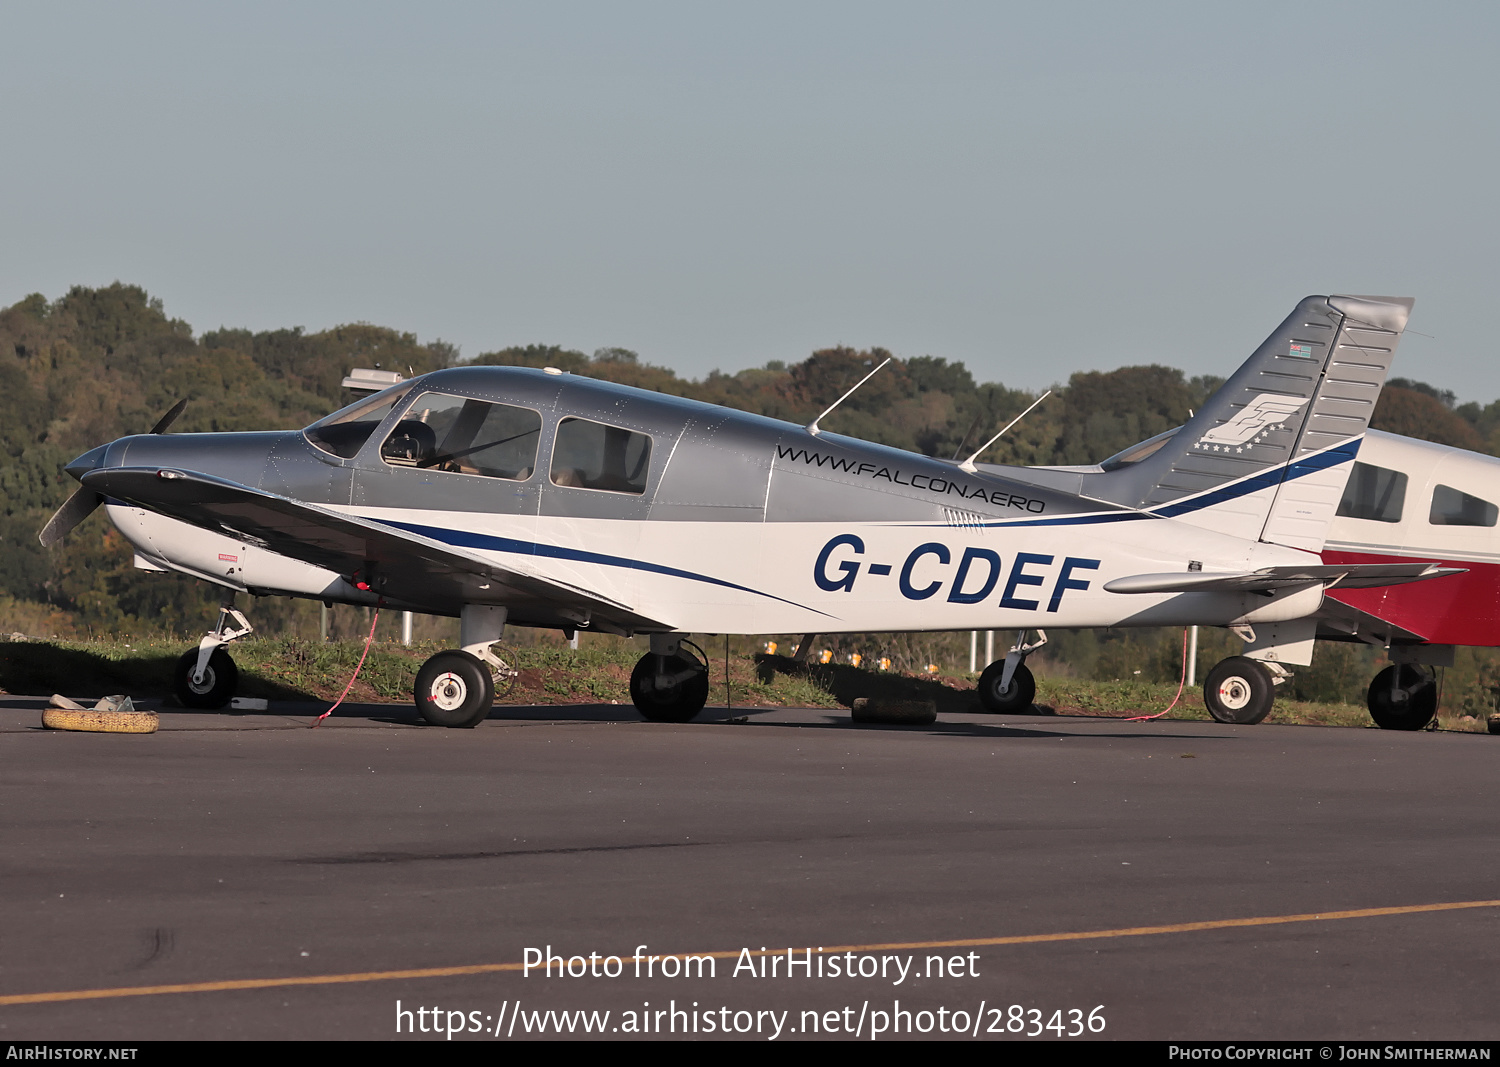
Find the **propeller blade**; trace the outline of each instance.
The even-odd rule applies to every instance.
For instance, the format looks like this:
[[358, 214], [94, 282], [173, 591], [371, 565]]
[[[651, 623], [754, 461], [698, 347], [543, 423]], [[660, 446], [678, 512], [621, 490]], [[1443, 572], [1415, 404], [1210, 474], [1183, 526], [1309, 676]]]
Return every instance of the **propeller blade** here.
[[39, 534], [39, 541], [45, 547], [50, 548], [59, 542], [74, 528], [83, 521], [103, 502], [104, 498], [94, 490], [80, 486], [54, 514]]
[[[56, 511], [38, 535], [40, 543], [49, 549], [60, 541], [104, 502], [104, 498], [95, 491], [86, 487], [81, 487]], [[184, 411], [189, 399], [183, 398], [176, 403], [163, 415], [149, 432], [153, 434], [164, 434]], [[92, 459], [97, 460], [95, 453], [103, 454], [103, 446], [79, 458], [86, 461]], [[90, 469], [87, 465], [78, 470], [69, 469], [77, 477], [81, 477], [82, 470]]]
[[178, 401], [168, 412], [167, 411], [149, 432], [153, 434], [164, 434], [182, 413], [188, 404], [188, 399], [184, 398]]

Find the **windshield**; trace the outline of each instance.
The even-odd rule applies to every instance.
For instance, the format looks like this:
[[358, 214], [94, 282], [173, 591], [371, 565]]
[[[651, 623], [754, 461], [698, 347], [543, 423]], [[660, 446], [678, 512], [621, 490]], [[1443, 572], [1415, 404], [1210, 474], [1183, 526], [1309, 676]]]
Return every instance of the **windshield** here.
[[321, 450], [344, 459], [352, 459], [396, 404], [406, 396], [412, 383], [404, 382], [354, 403], [312, 424], [303, 431], [308, 440]]

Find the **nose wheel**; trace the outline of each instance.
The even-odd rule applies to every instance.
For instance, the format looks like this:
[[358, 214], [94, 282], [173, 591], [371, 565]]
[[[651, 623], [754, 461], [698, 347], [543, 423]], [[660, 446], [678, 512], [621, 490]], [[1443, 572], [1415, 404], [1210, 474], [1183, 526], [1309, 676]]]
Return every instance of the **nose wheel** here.
[[1426, 672], [1410, 664], [1388, 666], [1376, 676], [1368, 690], [1367, 703], [1373, 720], [1382, 729], [1413, 731], [1421, 730], [1431, 723], [1436, 714], [1438, 697], [1436, 680]]
[[460, 650], [440, 652], [427, 660], [419, 671], [414, 688], [415, 703], [421, 716], [432, 725], [453, 728], [472, 728], [489, 715], [494, 698], [494, 684], [489, 668], [474, 655]]
[[221, 709], [234, 697], [238, 682], [237, 668], [224, 646], [249, 635], [253, 629], [244, 615], [233, 606], [234, 597], [231, 593], [221, 604], [216, 628], [201, 639], [197, 648], [188, 651], [178, 660], [173, 677], [174, 692], [182, 706], [201, 709]]
[[200, 709], [220, 709], [227, 705], [235, 694], [237, 686], [237, 668], [227, 651], [220, 647], [213, 650], [200, 676], [197, 671], [200, 650], [195, 648], [184, 653], [177, 662], [174, 673], [174, 692], [182, 706]]

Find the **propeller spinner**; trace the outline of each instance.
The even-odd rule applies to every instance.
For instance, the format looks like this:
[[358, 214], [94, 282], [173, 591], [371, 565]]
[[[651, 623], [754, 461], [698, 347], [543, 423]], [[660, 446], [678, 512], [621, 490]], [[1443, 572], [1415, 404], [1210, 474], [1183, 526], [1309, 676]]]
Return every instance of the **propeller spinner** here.
[[[68, 533], [87, 518], [105, 499], [92, 489], [80, 486], [53, 515], [37, 536], [44, 547], [50, 548], [61, 541]], [[149, 432], [153, 434], [164, 434], [182, 413], [189, 401], [185, 398], [178, 402], [160, 418]], [[93, 467], [92, 463], [85, 466], [76, 461], [67, 468], [76, 478]], [[74, 466], [84, 466], [82, 470], [75, 471]]]

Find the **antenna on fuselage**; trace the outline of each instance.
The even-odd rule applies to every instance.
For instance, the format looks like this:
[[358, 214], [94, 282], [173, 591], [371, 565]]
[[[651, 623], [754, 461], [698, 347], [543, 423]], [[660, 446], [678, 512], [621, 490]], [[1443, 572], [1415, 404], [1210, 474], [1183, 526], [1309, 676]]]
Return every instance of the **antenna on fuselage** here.
[[1049, 389], [993, 437], [959, 465], [959, 468], [969, 473], [976, 473], [975, 460], [1001, 437], [1049, 396], [1052, 391]]
[[887, 357], [883, 362], [863, 378], [859, 382], [808, 424], [805, 428], [808, 433], [815, 436], [821, 432], [818, 424], [822, 419], [832, 412], [845, 400], [855, 392], [889, 362], [894, 357]]

